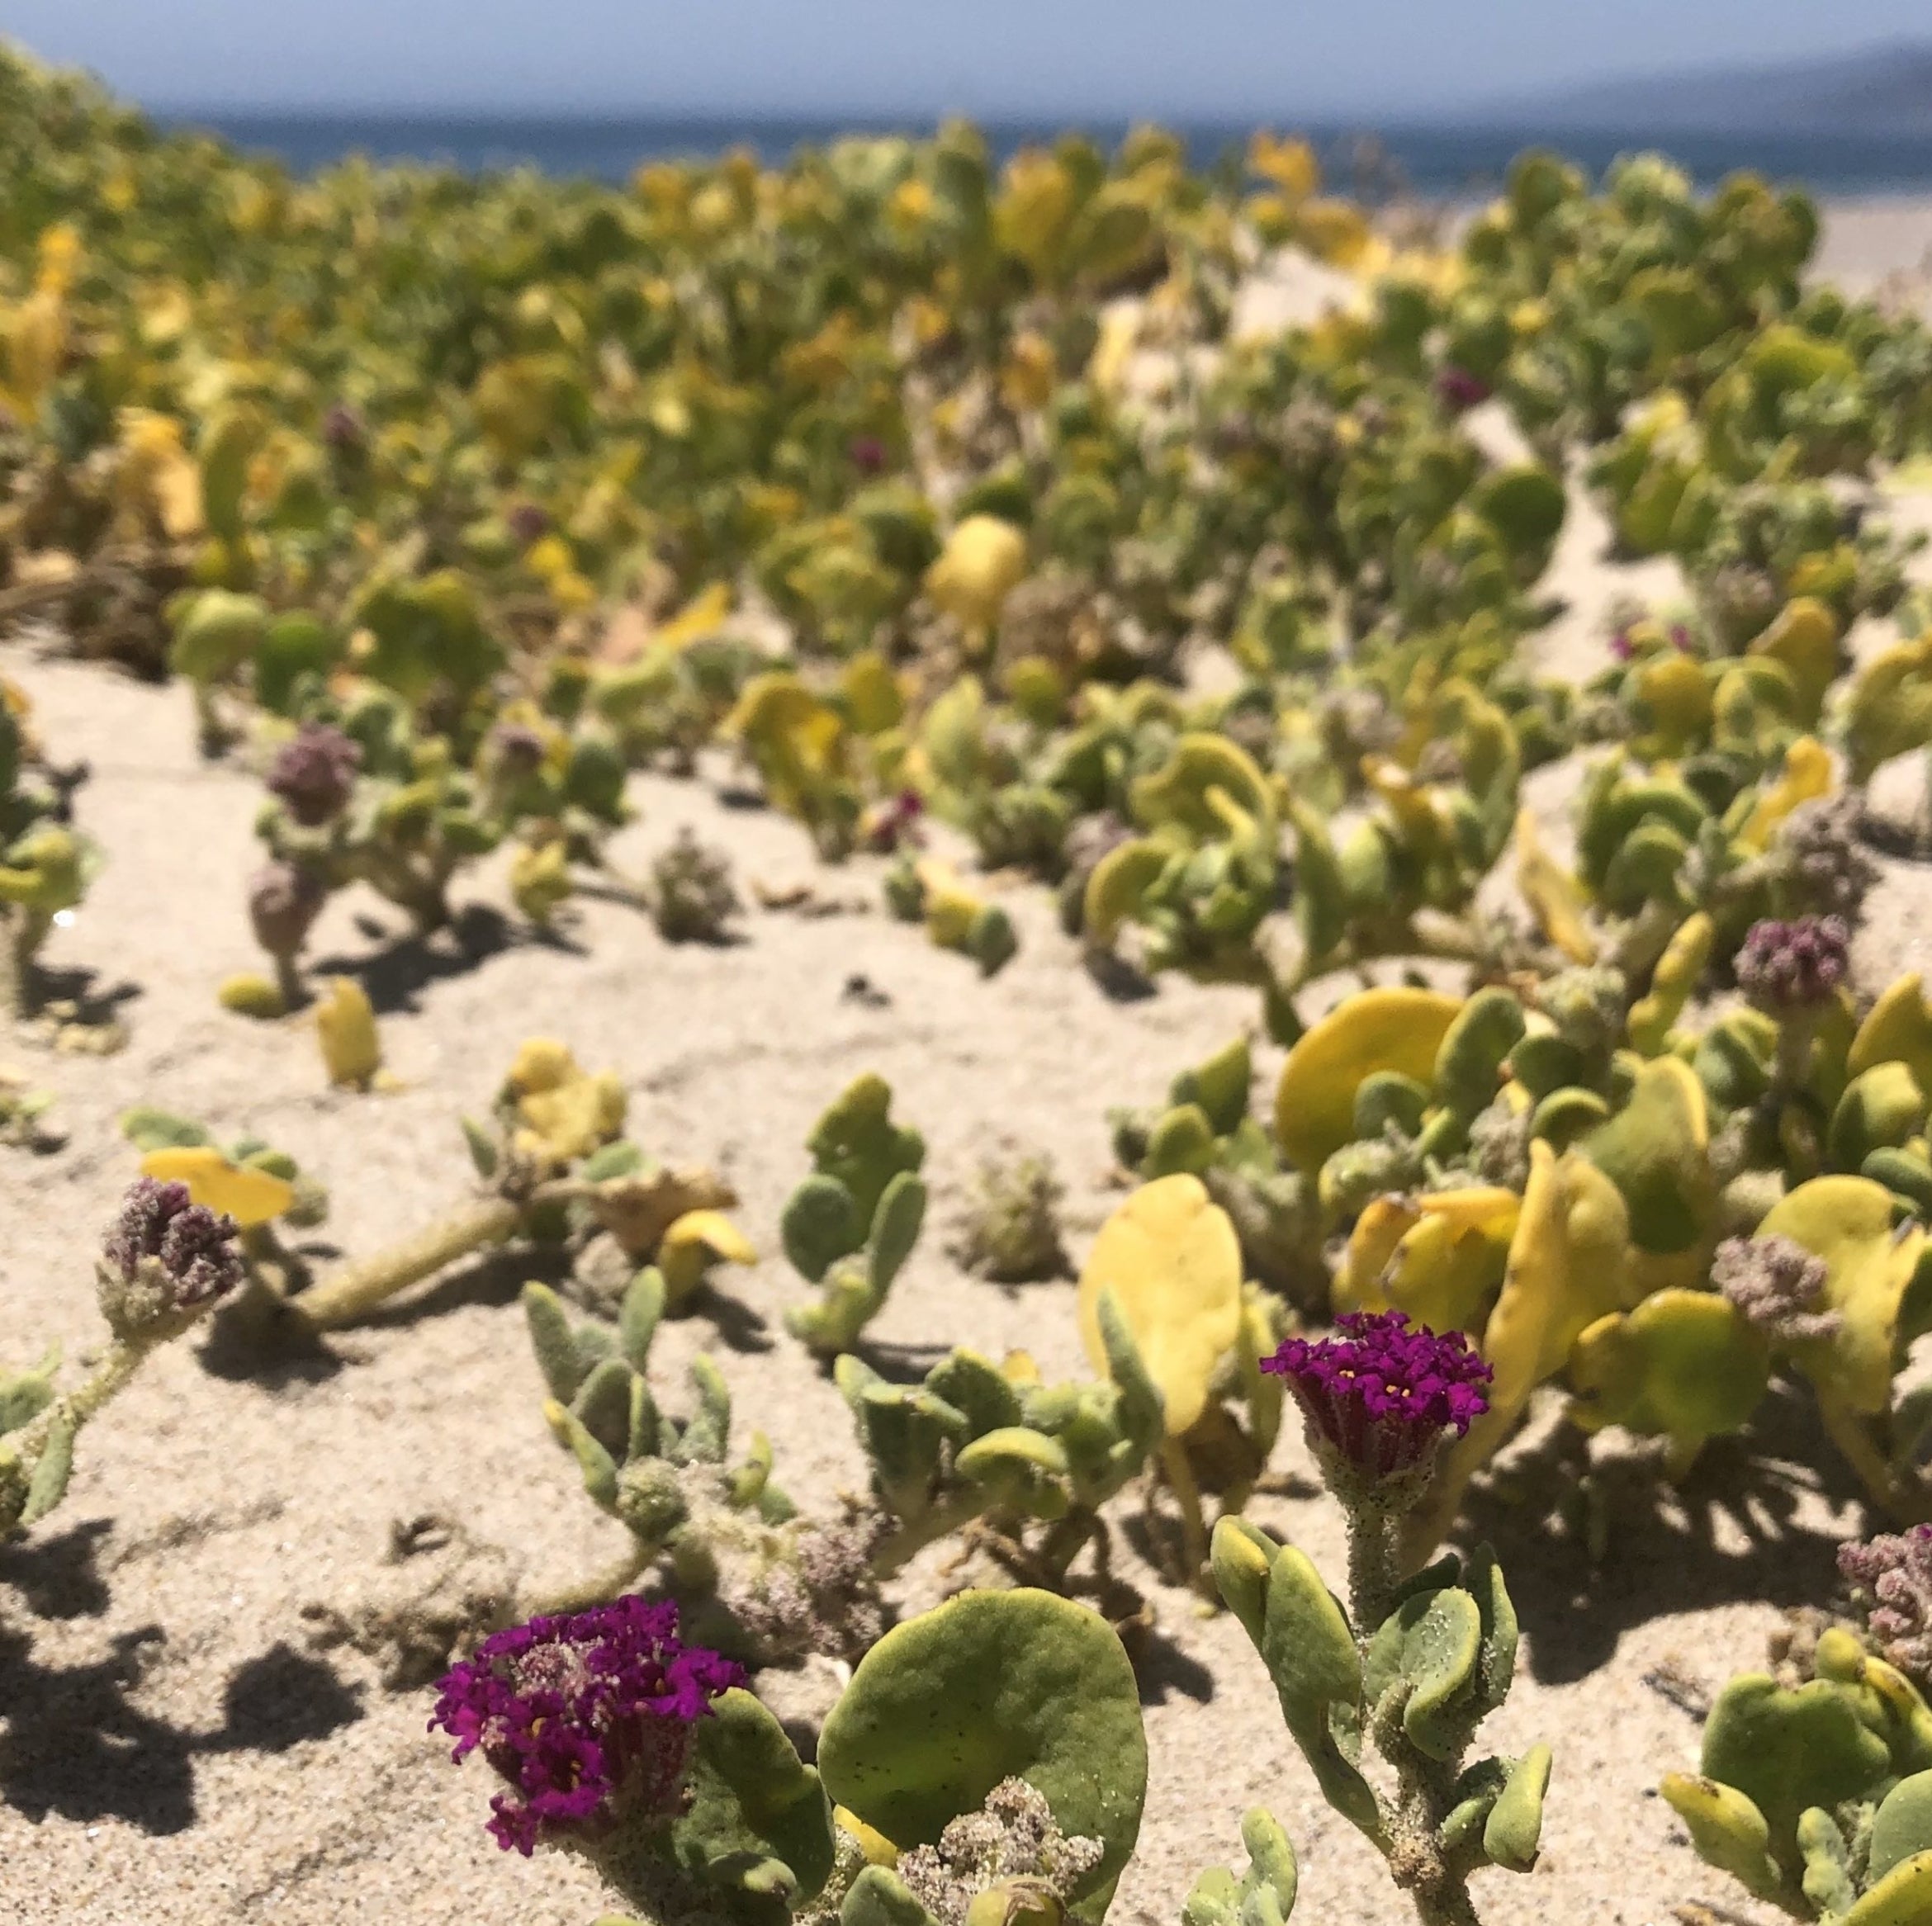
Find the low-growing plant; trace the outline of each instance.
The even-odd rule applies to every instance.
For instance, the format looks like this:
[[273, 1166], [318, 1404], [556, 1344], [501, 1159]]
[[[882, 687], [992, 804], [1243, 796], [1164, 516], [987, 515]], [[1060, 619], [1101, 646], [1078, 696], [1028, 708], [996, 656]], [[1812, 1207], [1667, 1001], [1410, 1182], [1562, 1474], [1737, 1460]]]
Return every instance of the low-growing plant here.
[[1812, 1678], [1792, 1687], [1759, 1673], [1733, 1677], [1717, 1698], [1705, 1726], [1699, 1772], [1669, 1774], [1660, 1788], [1704, 1861], [1733, 1877], [1752, 1895], [1797, 1918], [1860, 1926], [1887, 1926], [1921, 1917], [1932, 1892], [1932, 1714], [1912, 1683], [1890, 1663], [1866, 1652], [1851, 1631], [1831, 1626], [1816, 1641]]
[[130, 1379], [156, 1347], [185, 1332], [242, 1284], [244, 1271], [234, 1222], [192, 1201], [187, 1185], [142, 1177], [126, 1191], [96, 1262], [97, 1296], [111, 1339], [104, 1356], [88, 1377], [68, 1389], [60, 1388], [59, 1354], [50, 1353], [33, 1367], [0, 1374], [0, 1540], [40, 1522], [68, 1491], [78, 1433]]
[[999, 1283], [1029, 1283], [1060, 1275], [1068, 1267], [1059, 1223], [1064, 1188], [1050, 1158], [1041, 1153], [1024, 1153], [1002, 1159], [986, 1159], [978, 1168], [955, 1236], [954, 1254], [965, 1267]]
[[1215, 1581], [1268, 1668], [1288, 1727], [1328, 1802], [1375, 1845], [1425, 1926], [1464, 1926], [1479, 1918], [1468, 1890], [1470, 1874], [1485, 1866], [1527, 1873], [1536, 1864], [1551, 1753], [1540, 1744], [1518, 1758], [1466, 1759], [1480, 1724], [1503, 1704], [1514, 1676], [1518, 1621], [1493, 1552], [1484, 1546], [1466, 1560], [1451, 1555], [1405, 1581], [1403, 1522], [1424, 1497], [1450, 1431], [1463, 1436], [1485, 1412], [1491, 1373], [1459, 1336], [1439, 1337], [1395, 1313], [1345, 1316], [1334, 1338], [1286, 1341], [1262, 1368], [1286, 1382], [1302, 1412], [1310, 1450], [1347, 1523], [1347, 1606], [1335, 1598], [1308, 1557], [1238, 1518], [1221, 1521], [1213, 1542]]
[[623, 1525], [633, 1538], [632, 1552], [612, 1571], [564, 1592], [579, 1601], [613, 1596], [647, 1575], [678, 1602], [684, 1623], [714, 1644], [757, 1665], [792, 1663], [816, 1652], [855, 1657], [877, 1637], [884, 1621], [871, 1564], [877, 1523], [856, 1516], [821, 1525], [803, 1518], [773, 1478], [772, 1447], [763, 1431], [755, 1432], [741, 1462], [730, 1461], [732, 1401], [722, 1372], [704, 1356], [690, 1367], [694, 1412], [681, 1422], [662, 1412], [646, 1376], [652, 1341], [668, 1304], [664, 1277], [650, 1267], [640, 1271], [623, 1299], [614, 1327], [572, 1320], [556, 1294], [537, 1283], [524, 1286], [523, 1308], [549, 1394], [544, 1413], [556, 1437], [573, 1453], [591, 1499]]
[[245, 1287], [234, 1301], [238, 1308], [258, 1313], [284, 1300], [309, 1281], [308, 1266], [283, 1242], [277, 1229], [308, 1230], [326, 1221], [330, 1200], [325, 1186], [301, 1169], [294, 1157], [249, 1133], [222, 1145], [202, 1124], [151, 1106], [139, 1105], [122, 1113], [118, 1120], [122, 1134], [142, 1154], [141, 1175], [163, 1183], [185, 1184], [193, 1203], [214, 1211], [236, 1226], [236, 1247], [245, 1270]]
[[30, 731], [26, 703], [11, 684], [0, 680], [0, 1007], [18, 1019], [36, 1015], [45, 996], [36, 956], [57, 919], [80, 905], [102, 859], [96, 846], [72, 826], [67, 799], [72, 783], [55, 778]]
[[464, 1119], [463, 1129], [474, 1167], [487, 1191], [484, 1200], [383, 1252], [349, 1263], [292, 1299], [290, 1309], [309, 1330], [320, 1332], [358, 1322], [398, 1294], [466, 1257], [522, 1239], [561, 1247], [607, 1235], [632, 1267], [656, 1259], [661, 1263], [675, 1304], [682, 1304], [718, 1260], [749, 1261], [751, 1248], [722, 1213], [737, 1201], [725, 1181], [703, 1167], [658, 1165], [621, 1137], [627, 1100], [615, 1076], [586, 1072], [561, 1042], [535, 1038], [521, 1047], [500, 1091], [490, 1126]]
[[850, 1350], [883, 1306], [897, 1275], [912, 1253], [923, 1223], [928, 1193], [917, 1173], [925, 1157], [925, 1142], [917, 1132], [892, 1122], [890, 1087], [874, 1074], [855, 1079], [818, 1120], [806, 1143], [816, 1167], [788, 1198], [782, 1219], [783, 1245], [791, 1265], [820, 1292], [816, 1300], [788, 1312], [787, 1327], [818, 1356], [829, 1360]]
[[893, 916], [907, 922], [923, 922], [932, 941], [940, 947], [956, 950], [973, 958], [986, 977], [997, 974], [1018, 951], [1018, 938], [1006, 910], [975, 893], [948, 864], [935, 857], [905, 854], [897, 861], [884, 880], [886, 901]]
[[666, 941], [717, 943], [726, 937], [731, 921], [741, 907], [732, 880], [729, 859], [722, 851], [704, 846], [687, 827], [652, 864], [648, 895], [652, 920]]

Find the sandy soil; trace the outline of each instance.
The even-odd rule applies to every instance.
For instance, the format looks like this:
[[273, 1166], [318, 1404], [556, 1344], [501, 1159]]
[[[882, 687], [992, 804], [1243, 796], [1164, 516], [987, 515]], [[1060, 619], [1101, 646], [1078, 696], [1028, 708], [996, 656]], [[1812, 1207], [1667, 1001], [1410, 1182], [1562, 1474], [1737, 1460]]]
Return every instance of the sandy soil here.
[[[286, 1146], [330, 1185], [335, 1209], [315, 1243], [364, 1253], [463, 1202], [470, 1186], [457, 1114], [482, 1110], [520, 1039], [549, 1033], [625, 1079], [634, 1138], [656, 1154], [714, 1162], [743, 1194], [741, 1219], [767, 1252], [812, 1118], [852, 1073], [876, 1068], [928, 1137], [938, 1220], [875, 1329], [883, 1356], [916, 1369], [954, 1342], [1031, 1349], [1050, 1373], [1082, 1371], [1068, 1282], [1004, 1290], [970, 1279], [946, 1256], [943, 1229], [983, 1154], [1008, 1146], [1049, 1150], [1068, 1184], [1068, 1239], [1076, 1259], [1112, 1204], [1106, 1108], [1155, 1099], [1172, 1075], [1253, 1020], [1252, 994], [1167, 981], [1144, 1001], [1110, 1001], [1083, 972], [1039, 889], [1009, 892], [1023, 949], [994, 982], [877, 912], [878, 866], [822, 873], [793, 825], [722, 797], [722, 764], [695, 783], [634, 780], [638, 818], [613, 852], [634, 873], [685, 823], [731, 850], [741, 882], [806, 880], [863, 908], [818, 919], [754, 910], [729, 949], [670, 948], [633, 911], [588, 901], [561, 942], [536, 942], [500, 918], [501, 878], [466, 884], [471, 952], [403, 944], [372, 901], [333, 903], [311, 951], [370, 987], [400, 1090], [368, 1097], [329, 1091], [305, 1025], [252, 1025], [214, 1006], [215, 982], [257, 961], [240, 899], [258, 789], [244, 773], [197, 761], [187, 699], [8, 648], [0, 668], [28, 689], [54, 750], [93, 764], [80, 808], [111, 863], [50, 961], [125, 994], [130, 1048], [106, 1061], [1, 1050], [57, 1091], [68, 1148], [45, 1159], [0, 1150], [0, 1356], [20, 1363], [57, 1340], [78, 1365], [97, 1340], [89, 1254], [137, 1160], [114, 1126], [121, 1108], [144, 1100]], [[601, 1909], [592, 1881], [560, 1857], [501, 1855], [484, 1833], [485, 1772], [454, 1770], [424, 1730], [426, 1695], [387, 1692], [364, 1658], [310, 1648], [301, 1610], [406, 1578], [381, 1565], [393, 1522], [438, 1512], [509, 1553], [533, 1585], [566, 1582], [622, 1549], [548, 1436], [514, 1294], [527, 1271], [514, 1256], [467, 1266], [312, 1357], [262, 1364], [210, 1337], [166, 1351], [92, 1431], [66, 1507], [0, 1560], [0, 1920], [84, 1926], [584, 1924]], [[1567, 1461], [1527, 1448], [1479, 1502], [1473, 1528], [1499, 1544], [1526, 1630], [1525, 1677], [1492, 1737], [1505, 1750], [1548, 1736], [1559, 1753], [1541, 1865], [1532, 1878], [1488, 1877], [1479, 1896], [1497, 1926], [1550, 1919], [1651, 1926], [1693, 1900], [1756, 1918], [1696, 1859], [1654, 1786], [1696, 1755], [1698, 1697], [1759, 1657], [1783, 1608], [1829, 1595], [1833, 1545], [1859, 1524], [1849, 1487], [1801, 1413], [1778, 1411], [1753, 1456], [1713, 1449], [1679, 1506], [1631, 1506], [1599, 1564], [1545, 1517]], [[1390, 1926], [1408, 1916], [1351, 1831], [1319, 1801], [1239, 1627], [1157, 1588], [1159, 1632], [1144, 1683], [1153, 1772], [1140, 1855], [1122, 1886], [1115, 1919], [1169, 1923], [1200, 1867], [1237, 1855], [1239, 1813], [1264, 1801], [1285, 1821], [1305, 1861], [1300, 1917], [1340, 1926]], [[774, 1256], [661, 1336], [654, 1365], [673, 1401], [689, 1358], [709, 1350], [774, 1443], [783, 1481], [808, 1507], [827, 1506], [863, 1469], [843, 1404], [779, 1325], [798, 1284]], [[1672, 593], [1666, 571], [1607, 565], [1600, 518], [1575, 514], [1551, 582], [1568, 607], [1538, 646], [1551, 669], [1587, 672], [1612, 596]], [[1867, 982], [1932, 960], [1924, 877], [1894, 868], [1859, 959]], [[1911, 263], [1932, 211], [1858, 208], [1831, 232], [1828, 261]], [[1266, 1498], [1252, 1513], [1339, 1573], [1340, 1526], [1324, 1498]], [[1532, 793], [1560, 815], [1560, 770]], [[1295, 1438], [1277, 1468], [1306, 1469]]]

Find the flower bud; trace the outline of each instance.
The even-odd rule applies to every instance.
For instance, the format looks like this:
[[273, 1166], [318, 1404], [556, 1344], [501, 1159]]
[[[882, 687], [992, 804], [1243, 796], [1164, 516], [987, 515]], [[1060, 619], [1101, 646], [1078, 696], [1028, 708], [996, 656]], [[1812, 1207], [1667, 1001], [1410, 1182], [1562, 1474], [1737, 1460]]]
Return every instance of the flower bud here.
[[249, 916], [258, 944], [272, 956], [292, 958], [299, 953], [329, 894], [324, 883], [311, 871], [297, 864], [277, 859], [262, 867], [251, 877], [248, 894]]
[[130, 1187], [104, 1241], [97, 1274], [102, 1312], [116, 1337], [123, 1340], [154, 1337], [187, 1323], [237, 1287], [244, 1279], [244, 1263], [234, 1242], [239, 1230], [234, 1219], [193, 1204], [187, 1185], [142, 1177]]
[[280, 749], [266, 777], [266, 788], [282, 802], [295, 821], [304, 827], [316, 828], [333, 819], [348, 802], [362, 755], [361, 746], [340, 730], [324, 723], [305, 722], [296, 737]]

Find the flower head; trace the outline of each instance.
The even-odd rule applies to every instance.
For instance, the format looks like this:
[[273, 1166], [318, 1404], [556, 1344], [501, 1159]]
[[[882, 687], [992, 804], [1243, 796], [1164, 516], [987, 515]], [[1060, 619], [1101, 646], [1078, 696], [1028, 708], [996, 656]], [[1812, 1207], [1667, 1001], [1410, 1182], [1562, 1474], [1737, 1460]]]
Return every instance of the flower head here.
[[526, 722], [500, 722], [491, 730], [486, 743], [486, 759], [496, 770], [506, 775], [521, 778], [534, 774], [542, 768], [547, 746], [542, 731]]
[[1752, 926], [1735, 960], [1736, 979], [1748, 1000], [1756, 1007], [1776, 1016], [1814, 1009], [1828, 1001], [1849, 972], [1849, 930], [1841, 917], [1802, 916], [1788, 922], [1764, 920]]
[[1437, 373], [1434, 384], [1436, 396], [1450, 412], [1460, 414], [1488, 400], [1493, 391], [1489, 384], [1468, 369], [1452, 363], [1445, 365]]
[[362, 747], [340, 730], [330, 725], [310, 722], [303, 724], [296, 737], [279, 750], [266, 776], [266, 788], [282, 802], [296, 822], [305, 827], [317, 827], [333, 819], [348, 802], [362, 757]]
[[542, 537], [551, 528], [551, 518], [547, 510], [536, 503], [525, 501], [516, 504], [508, 510], [505, 519], [513, 537], [520, 545], [528, 547]]
[[1823, 1261], [1789, 1238], [1774, 1235], [1729, 1238], [1716, 1247], [1711, 1272], [1712, 1285], [1754, 1327], [1775, 1342], [1797, 1343], [1830, 1337], [1841, 1327], [1841, 1315], [1824, 1307], [1829, 1270]]
[[1489, 1408], [1486, 1388], [1493, 1374], [1459, 1332], [1442, 1335], [1411, 1325], [1404, 1313], [1347, 1313], [1337, 1319], [1338, 1336], [1314, 1341], [1290, 1337], [1261, 1369], [1286, 1379], [1304, 1413], [1310, 1441], [1327, 1466], [1380, 1480], [1429, 1466], [1447, 1430], [1461, 1436]]
[[188, 1185], [142, 1177], [125, 1192], [118, 1216], [105, 1237], [97, 1271], [102, 1312], [119, 1337], [151, 1332], [162, 1324], [193, 1315], [238, 1287], [244, 1275], [243, 1261], [234, 1244], [239, 1228], [233, 1219], [193, 1203]]
[[1866, 1542], [1841, 1545], [1837, 1555], [1840, 1570], [1852, 1588], [1854, 1603], [1864, 1613], [1868, 1630], [1887, 1660], [1922, 1683], [1932, 1672], [1932, 1525], [1920, 1524], [1902, 1534], [1880, 1535]]
[[848, 447], [848, 456], [854, 467], [860, 473], [869, 477], [882, 473], [888, 464], [888, 456], [884, 442], [874, 435], [861, 434], [853, 438]]
[[593, 1838], [626, 1820], [675, 1816], [694, 1726], [718, 1694], [743, 1682], [742, 1668], [712, 1651], [680, 1643], [675, 1603], [651, 1603], [633, 1595], [575, 1615], [541, 1617], [493, 1635], [443, 1678], [430, 1725], [455, 1738], [454, 1760], [478, 1749], [511, 1788], [494, 1796], [489, 1829], [502, 1846], [529, 1855], [537, 1843], [559, 1835]]
[[366, 437], [366, 428], [361, 416], [353, 407], [341, 400], [331, 404], [323, 415], [320, 426], [323, 441], [330, 448], [343, 452], [354, 451], [361, 447]]
[[919, 792], [907, 788], [871, 807], [861, 826], [861, 835], [866, 847], [877, 853], [888, 854], [907, 844], [916, 844], [920, 840], [920, 826], [926, 806]]

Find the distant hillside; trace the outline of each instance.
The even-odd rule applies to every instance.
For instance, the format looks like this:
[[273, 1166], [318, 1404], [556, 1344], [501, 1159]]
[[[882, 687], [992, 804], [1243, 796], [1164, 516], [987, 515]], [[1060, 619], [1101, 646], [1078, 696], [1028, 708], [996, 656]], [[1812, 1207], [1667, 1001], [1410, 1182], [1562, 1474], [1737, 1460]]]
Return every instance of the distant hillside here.
[[1774, 132], [1822, 136], [1838, 133], [1864, 138], [1932, 137], [1932, 44], [1906, 44], [1778, 66], [1741, 67], [1600, 82], [1558, 93], [1496, 103], [1489, 111], [1499, 119], [1528, 120], [1554, 126], [1706, 133]]

